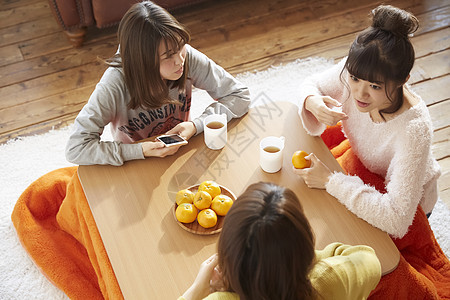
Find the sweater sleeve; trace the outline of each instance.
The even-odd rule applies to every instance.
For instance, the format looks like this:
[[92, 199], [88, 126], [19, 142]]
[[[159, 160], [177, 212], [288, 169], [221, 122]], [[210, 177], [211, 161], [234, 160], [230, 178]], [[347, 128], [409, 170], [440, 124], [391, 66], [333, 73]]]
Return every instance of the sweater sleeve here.
[[372, 225], [379, 228], [394, 237], [401, 238], [406, 234], [410, 225], [412, 224], [417, 207], [423, 195], [426, 178], [427, 163], [431, 145], [431, 129], [419, 121], [413, 121], [408, 124], [404, 130], [406, 134], [400, 134], [392, 147], [394, 154], [393, 158], [389, 166], [385, 177], [386, 193], [381, 193], [371, 186], [367, 185], [357, 176], [351, 176], [336, 172], [331, 175], [325, 189], [340, 201], [352, 212]]
[[109, 68], [105, 73], [100, 81], [97, 85], [88, 102], [82, 109], [75, 120], [74, 125], [74, 129], [67, 143], [65, 152], [67, 160], [72, 163], [80, 165], [105, 164], [120, 166], [127, 160], [140, 159], [144, 159], [142, 146], [138, 144], [124, 144], [119, 141], [101, 141], [100, 137], [103, 132], [105, 126], [113, 120], [117, 109], [116, 102], [123, 98], [124, 88], [121, 87], [120, 79], [121, 75], [119, 71]]
[[345, 58], [339, 62], [339, 63], [324, 71], [308, 77], [301, 83], [299, 93], [299, 113], [303, 126], [309, 135], [319, 136], [326, 128], [326, 126], [318, 121], [312, 113], [305, 108], [305, 101], [308, 96], [314, 95], [329, 96], [337, 100], [342, 104], [345, 92], [343, 83], [340, 80], [340, 75], [345, 63]]
[[238, 118], [244, 115], [248, 110], [250, 102], [250, 96], [249, 89], [243, 84], [205, 55], [192, 47], [188, 46], [189, 60], [189, 75], [194, 86], [200, 89], [207, 91], [210, 96], [217, 101], [207, 107], [201, 115], [193, 120], [197, 130], [197, 134], [203, 132], [203, 121], [206, 116], [210, 114], [227, 114], [227, 122], [233, 118]]
[[370, 247], [362, 245], [355, 246], [345, 245], [341, 243], [333, 243], [321, 250], [316, 250], [316, 262], [310, 274], [310, 279], [312, 284], [322, 299], [366, 299], [370, 293], [377, 285], [381, 277], [381, 265], [376, 255], [374, 250]]

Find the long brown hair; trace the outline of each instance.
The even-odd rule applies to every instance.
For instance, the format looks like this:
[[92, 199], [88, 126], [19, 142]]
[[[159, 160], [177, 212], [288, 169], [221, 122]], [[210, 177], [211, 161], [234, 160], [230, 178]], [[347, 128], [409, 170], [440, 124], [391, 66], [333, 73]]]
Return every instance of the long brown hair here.
[[188, 69], [188, 62], [186, 56], [183, 75], [176, 81], [171, 81], [167, 82], [162, 79], [160, 73], [160, 59], [158, 50], [161, 42], [166, 43], [166, 49], [170, 49], [174, 53], [178, 52], [183, 46], [189, 42], [190, 36], [186, 28], [182, 25], [169, 13], [164, 9], [150, 1], [144, 1], [133, 5], [125, 14], [119, 25], [118, 32], [118, 39], [120, 47], [120, 53], [107, 61], [111, 66], [118, 67], [122, 67], [127, 88], [131, 97], [129, 108], [134, 109], [139, 107], [151, 109], [158, 108], [165, 104], [172, 103], [180, 104], [178, 99], [174, 100], [169, 99], [169, 88], [173, 88], [178, 87], [179, 90], [184, 90]]
[[308, 275], [313, 265], [315, 259], [314, 244], [314, 237], [308, 221], [305, 216], [301, 205], [297, 197], [292, 190], [270, 183], [260, 182], [249, 186], [246, 190], [235, 202], [225, 218], [223, 227], [218, 244], [219, 263], [226, 288], [230, 291], [236, 292], [242, 299], [309, 299], [314, 298], [315, 292], [309, 280]]
[[[415, 54], [414, 49], [408, 37], [418, 29], [419, 23], [416, 17], [407, 11], [388, 5], [381, 5], [371, 11], [372, 21], [372, 25], [360, 33], [351, 45], [346, 63], [344, 68], [352, 75], [360, 79], [372, 82], [385, 82], [386, 94], [392, 104], [387, 108], [380, 111], [382, 113], [394, 113], [403, 105], [403, 91], [402, 86], [406, 81], [415, 61]], [[397, 89], [398, 92], [395, 100], [392, 96]], [[341, 80], [345, 82], [341, 75]]]

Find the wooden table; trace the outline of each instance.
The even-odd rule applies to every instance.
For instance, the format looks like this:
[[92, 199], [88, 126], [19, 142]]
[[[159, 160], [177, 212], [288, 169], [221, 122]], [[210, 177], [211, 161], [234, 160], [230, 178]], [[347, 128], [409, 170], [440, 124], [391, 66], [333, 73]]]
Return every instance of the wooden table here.
[[[314, 153], [333, 170], [342, 170], [320, 138], [308, 136], [304, 131], [295, 104], [265, 101], [262, 105], [251, 109], [249, 113], [241, 119], [231, 121], [228, 125], [228, 144], [221, 150], [209, 150], [204, 144], [203, 135], [195, 136], [173, 156], [164, 158], [154, 158], [127, 162], [122, 167], [106, 166], [80, 166], [77, 171], [125, 299], [175, 299], [185, 291], [193, 281], [202, 262], [216, 251], [216, 245], [219, 235], [200, 236], [186, 231], [177, 224], [172, 212], [177, 190], [206, 180], [214, 180], [230, 189], [237, 195], [241, 194], [248, 185], [260, 181], [268, 181], [292, 188], [299, 198], [316, 235], [316, 248], [320, 249], [332, 242], [339, 241], [348, 244], [366, 244], [373, 247], [381, 261], [383, 275], [396, 268], [399, 260], [398, 250], [387, 234], [373, 227], [350, 212], [324, 190], [309, 189], [292, 171], [291, 157], [293, 152], [300, 149]], [[285, 136], [286, 140], [282, 170], [274, 174], [265, 173], [259, 166], [259, 140], [268, 135]]]

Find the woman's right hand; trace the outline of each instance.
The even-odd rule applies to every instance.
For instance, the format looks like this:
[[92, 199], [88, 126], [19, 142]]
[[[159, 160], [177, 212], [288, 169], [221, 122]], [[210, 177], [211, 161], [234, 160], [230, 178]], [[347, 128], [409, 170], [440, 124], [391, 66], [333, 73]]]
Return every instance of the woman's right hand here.
[[141, 144], [143, 151], [144, 157], [166, 157], [164, 156], [172, 155], [177, 152], [181, 145], [177, 146], [166, 147], [164, 143], [157, 141], [158, 142], [147, 141], [149, 142], [145, 142], [141, 143]]
[[308, 111], [312, 113], [319, 122], [324, 124], [330, 126], [334, 125], [340, 121], [348, 118], [348, 116], [340, 110], [336, 109], [342, 106], [342, 104], [336, 100], [328, 96], [310, 95], [305, 100], [305, 107]]
[[327, 184], [332, 173], [328, 167], [316, 157], [314, 153], [312, 153], [304, 158], [311, 161], [311, 165], [309, 168], [299, 169], [292, 167], [294, 173], [302, 177], [305, 183], [309, 188], [322, 189], [326, 189], [326, 184]]
[[215, 268], [218, 264], [218, 257], [217, 253], [210, 257], [205, 261], [201, 264], [200, 269], [198, 273], [196, 278], [193, 283], [183, 295], [183, 298], [187, 300], [202, 299], [206, 297], [211, 292], [210, 287], [210, 281], [213, 275]]

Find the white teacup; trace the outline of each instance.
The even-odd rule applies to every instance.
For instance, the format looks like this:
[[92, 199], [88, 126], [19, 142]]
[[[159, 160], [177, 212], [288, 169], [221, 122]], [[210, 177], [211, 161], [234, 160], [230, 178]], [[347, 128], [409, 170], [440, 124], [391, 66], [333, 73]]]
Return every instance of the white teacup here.
[[227, 142], [227, 119], [226, 114], [214, 114], [212, 115], [208, 115], [204, 120], [204, 138], [206, 146], [211, 149], [214, 150], [222, 149]]
[[281, 169], [283, 161], [283, 151], [285, 143], [285, 139], [283, 136], [277, 137], [273, 136], [269, 136], [262, 139], [260, 143], [260, 166], [265, 172], [272, 173], [278, 172]]

